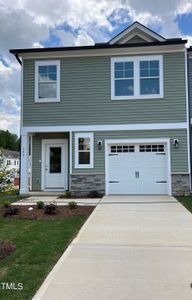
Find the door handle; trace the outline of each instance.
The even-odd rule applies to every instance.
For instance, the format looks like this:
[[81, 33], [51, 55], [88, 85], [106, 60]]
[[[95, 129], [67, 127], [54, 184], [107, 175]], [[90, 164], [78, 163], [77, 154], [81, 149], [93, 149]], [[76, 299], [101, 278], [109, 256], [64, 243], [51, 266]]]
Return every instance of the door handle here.
[[137, 178], [138, 180], [139, 176], [139, 171], [135, 171], [135, 178]]

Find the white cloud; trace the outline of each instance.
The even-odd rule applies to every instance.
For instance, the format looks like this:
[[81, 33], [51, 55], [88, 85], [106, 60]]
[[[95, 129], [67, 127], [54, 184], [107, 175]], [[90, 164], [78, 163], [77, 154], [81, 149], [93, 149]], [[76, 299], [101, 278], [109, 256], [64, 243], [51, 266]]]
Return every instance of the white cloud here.
[[89, 35], [85, 32], [86, 31], [80, 30], [76, 39], [75, 44], [77, 46], [89, 45], [93, 45], [94, 44], [94, 40], [89, 36], [91, 35]]
[[57, 29], [53, 31], [53, 34], [57, 36], [58, 37], [60, 41], [59, 46], [74, 46], [75, 44], [75, 38], [74, 34], [73, 34], [69, 32], [67, 32], [63, 30], [62, 30]]
[[14, 116], [14, 115], [2, 112], [0, 112], [0, 128], [3, 130], [8, 130], [12, 132], [12, 133], [16, 133], [19, 137], [20, 133], [19, 135], [20, 130], [19, 127], [19, 118], [20, 120], [19, 116]]
[[9, 54], [9, 48], [17, 48], [32, 47], [35, 42], [39, 42], [40, 40], [48, 38], [49, 31], [46, 25], [39, 25], [35, 23], [35, 19], [28, 14], [24, 9], [13, 9], [1, 4], [0, 9], [0, 41], [1, 39], [0, 51], [1, 55], [2, 55], [12, 61], [13, 61], [13, 56]]
[[33, 43], [32, 47], [33, 45], [33, 48], [44, 48], [44, 47], [41, 43], [37, 42]]

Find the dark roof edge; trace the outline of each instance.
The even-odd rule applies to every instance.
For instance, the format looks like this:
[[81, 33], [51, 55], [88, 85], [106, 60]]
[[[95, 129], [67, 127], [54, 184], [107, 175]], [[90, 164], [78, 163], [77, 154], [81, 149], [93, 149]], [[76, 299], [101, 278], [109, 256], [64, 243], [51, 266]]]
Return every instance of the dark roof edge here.
[[112, 45], [104, 43], [102, 44], [98, 44], [91, 46], [84, 46], [68, 47], [64, 47], [44, 48], [36, 48], [16, 49], [10, 49], [9, 52], [15, 55], [15, 54], [28, 53], [48, 52], [65, 51], [70, 51], [85, 50], [100, 49], [119, 48], [126, 48], [151, 46], [166, 45], [170, 45], [183, 44], [187, 43], [187, 40], [177, 39], [173, 39], [175, 40], [169, 40], [161, 42], [149, 42], [143, 43], [123, 44], [114, 44]]
[[189, 52], [192, 52], [192, 47], [191, 45], [188, 49], [187, 47], [187, 51]]

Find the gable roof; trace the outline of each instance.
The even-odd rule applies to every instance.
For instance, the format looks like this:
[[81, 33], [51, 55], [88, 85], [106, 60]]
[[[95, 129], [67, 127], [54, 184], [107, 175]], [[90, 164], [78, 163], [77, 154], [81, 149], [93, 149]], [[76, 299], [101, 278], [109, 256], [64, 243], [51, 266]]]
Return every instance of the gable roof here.
[[[60, 47], [38, 48], [10, 49], [9, 52], [13, 54], [22, 66], [22, 62], [20, 58], [23, 54], [27, 54], [31, 53], [39, 55], [46, 52], [54, 53], [61, 52], [70, 52], [79, 51], [84, 51], [97, 50], [125, 48], [140, 47], [156, 46], [179, 45], [184, 45], [187, 41], [180, 38], [165, 39], [165, 38], [138, 22], [134, 22], [133, 24], [124, 30], [113, 38], [108, 42], [104, 43], [96, 43], [95, 45], [87, 46], [74, 46]], [[86, 51], [85, 54], [86, 56]]]
[[11, 150], [5, 149], [1, 149], [1, 151], [4, 157], [9, 158], [13, 158], [18, 159], [19, 157], [19, 152]]
[[113, 45], [114, 44], [124, 44], [135, 36], [139, 36], [142, 39], [147, 42], [151, 42], [156, 41], [162, 42], [166, 41], [166, 39], [152, 30], [148, 28], [140, 23], [136, 21], [131, 25], [114, 37], [109, 41], [109, 44]]

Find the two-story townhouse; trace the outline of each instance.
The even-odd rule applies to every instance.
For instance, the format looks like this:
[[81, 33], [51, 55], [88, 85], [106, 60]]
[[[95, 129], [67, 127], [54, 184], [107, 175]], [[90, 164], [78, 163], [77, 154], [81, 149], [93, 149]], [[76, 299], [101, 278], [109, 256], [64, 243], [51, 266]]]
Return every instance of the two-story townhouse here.
[[166, 39], [137, 22], [107, 42], [91, 46], [46, 48], [36, 49], [14, 49], [9, 51], [16, 56], [22, 66], [21, 119], [21, 179], [20, 194], [28, 194], [28, 165], [29, 147], [32, 160], [32, 174], [31, 191], [62, 191], [69, 190], [73, 193], [86, 194], [92, 190], [96, 190], [104, 194], [169, 194], [188, 193], [190, 189], [190, 160], [187, 64], [187, 51], [185, 46], [186, 40], [178, 39]]

